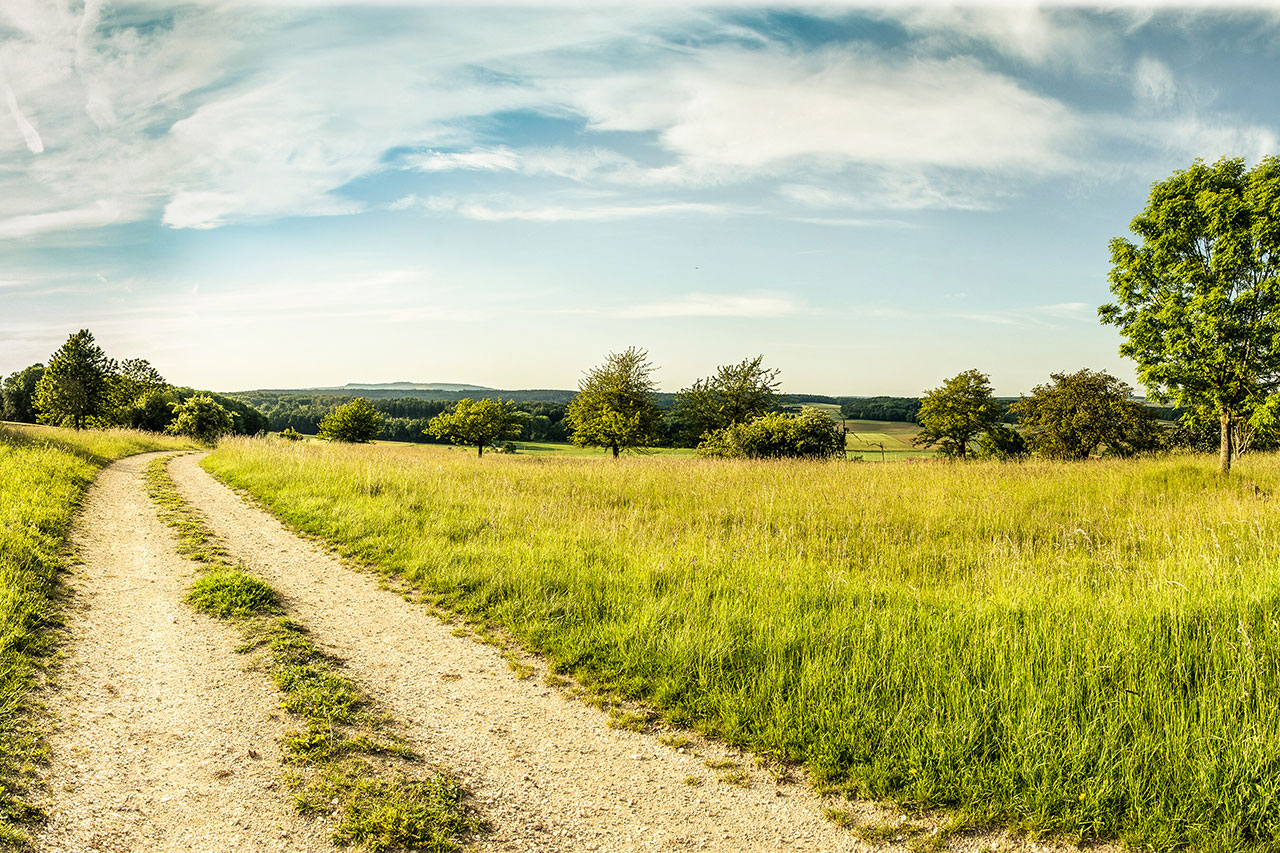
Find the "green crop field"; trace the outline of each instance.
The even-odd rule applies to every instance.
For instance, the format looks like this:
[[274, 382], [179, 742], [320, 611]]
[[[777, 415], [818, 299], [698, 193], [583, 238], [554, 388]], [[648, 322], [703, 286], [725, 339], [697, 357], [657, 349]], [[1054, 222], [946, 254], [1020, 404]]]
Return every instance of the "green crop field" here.
[[51, 648], [58, 613], [52, 599], [58, 587], [58, 573], [62, 567], [70, 525], [83, 494], [100, 468], [116, 458], [150, 450], [190, 448], [189, 441], [121, 430], [85, 432], [11, 424], [0, 426], [0, 843], [19, 843], [20, 831], [15, 825], [38, 817], [21, 799], [33, 777], [33, 764], [43, 756], [43, 742], [32, 713], [30, 694], [42, 659]]
[[1271, 849], [1280, 833], [1280, 530], [1280, 457], [1248, 456], [1229, 479], [1215, 475], [1212, 460], [1190, 457], [1080, 463], [881, 465], [642, 458], [619, 460], [475, 455], [437, 448], [349, 447], [237, 439], [224, 443], [205, 463], [216, 476], [255, 495], [290, 523], [417, 586], [442, 606], [501, 624], [563, 672], [649, 703], [669, 720], [807, 767], [818, 785], [947, 810], [965, 823], [1010, 825], [1086, 839], [1114, 837], [1145, 848]]

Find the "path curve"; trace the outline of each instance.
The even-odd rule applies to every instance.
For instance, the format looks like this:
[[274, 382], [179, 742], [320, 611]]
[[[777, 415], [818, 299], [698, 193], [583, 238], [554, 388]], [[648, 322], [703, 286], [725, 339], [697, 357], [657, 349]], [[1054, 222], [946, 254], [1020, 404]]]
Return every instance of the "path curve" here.
[[45, 771], [48, 823], [34, 838], [35, 850], [53, 853], [96, 851], [178, 851], [198, 853], [233, 851], [332, 851], [324, 824], [299, 818], [281, 778], [278, 739], [288, 726], [276, 692], [266, 675], [246, 670], [246, 657], [235, 652], [235, 631], [191, 610], [183, 601], [195, 565], [176, 554], [176, 542], [145, 493], [143, 470], [155, 453], [120, 460], [104, 469], [91, 488], [71, 539], [76, 559], [68, 580], [74, 592], [68, 610], [67, 659], [48, 702], [60, 728], [50, 737], [52, 759]]
[[[193, 503], [233, 555], [280, 592], [291, 615], [310, 628], [320, 646], [344, 660], [357, 681], [394, 717], [406, 724], [408, 738], [431, 759], [457, 772], [476, 797], [495, 831], [476, 846], [478, 850], [527, 851], [777, 850], [830, 852], [869, 849], [824, 817], [822, 801], [801, 785], [779, 782], [716, 744], [699, 744], [698, 755], [664, 746], [652, 735], [610, 728], [607, 714], [545, 686], [539, 678], [517, 679], [498, 650], [457, 635], [422, 608], [379, 586], [377, 578], [351, 569], [313, 543], [303, 540], [266, 512], [246, 502], [199, 467], [197, 456], [182, 456], [171, 462], [170, 472], [184, 498]], [[738, 758], [751, 780], [747, 787], [724, 782], [704, 763], [706, 759]]]

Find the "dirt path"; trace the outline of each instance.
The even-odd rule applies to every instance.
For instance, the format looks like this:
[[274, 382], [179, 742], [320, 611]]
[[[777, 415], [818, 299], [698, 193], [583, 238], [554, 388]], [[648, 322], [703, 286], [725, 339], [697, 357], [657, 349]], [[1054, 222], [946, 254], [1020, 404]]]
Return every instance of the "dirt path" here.
[[[378, 586], [376, 578], [349, 569], [323, 550], [288, 531], [272, 516], [249, 505], [198, 467], [196, 456], [176, 458], [169, 469], [182, 495], [199, 509], [233, 554], [282, 593], [292, 615], [313, 630], [317, 642], [346, 661], [353, 675], [392, 715], [407, 724], [410, 738], [428, 757], [458, 772], [477, 797], [495, 831], [478, 846], [482, 850], [524, 851], [759, 850], [836, 852], [866, 848], [823, 817], [822, 803], [802, 786], [781, 783], [715, 745], [698, 744], [697, 754], [664, 746], [651, 735], [609, 728], [607, 714], [545, 686], [539, 678], [517, 679], [498, 650], [458, 636], [423, 609]], [[750, 781], [746, 786], [721, 781], [704, 760], [737, 758]]]
[[50, 821], [34, 840], [40, 851], [330, 851], [325, 826], [296, 817], [281, 777], [277, 739], [286, 727], [274, 688], [263, 674], [246, 671], [244, 655], [235, 654], [236, 632], [194, 612], [183, 602], [193, 565], [176, 554], [174, 541], [145, 494], [142, 473], [150, 454], [118, 461], [98, 475], [73, 538], [77, 561], [70, 581], [75, 593], [70, 610], [68, 660], [50, 704], [61, 728], [51, 737], [53, 759], [47, 773]]

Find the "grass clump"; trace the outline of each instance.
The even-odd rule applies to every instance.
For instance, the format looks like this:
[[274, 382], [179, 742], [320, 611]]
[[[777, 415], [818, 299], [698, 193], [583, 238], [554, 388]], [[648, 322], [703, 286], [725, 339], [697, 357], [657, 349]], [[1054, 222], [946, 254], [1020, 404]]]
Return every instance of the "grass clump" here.
[[231, 557], [198, 515], [180, 498], [162, 459], [152, 463], [147, 472], [151, 495], [160, 506], [163, 518], [178, 532], [182, 552], [205, 565], [187, 598], [193, 609], [236, 622], [244, 638], [238, 652], [260, 652], [270, 675], [282, 695], [281, 704], [302, 726], [283, 737], [284, 760], [295, 768], [286, 778], [294, 789], [299, 813], [332, 815], [337, 820], [331, 838], [338, 845], [359, 845], [371, 851], [400, 850], [459, 851], [461, 839], [483, 828], [466, 803], [466, 792], [447, 772], [427, 766], [396, 734], [392, 723], [341, 669], [341, 662], [320, 651], [303, 626], [286, 616], [277, 592], [264, 581], [229, 563]]
[[219, 569], [202, 574], [194, 583], [187, 597], [188, 603], [198, 611], [221, 619], [242, 618], [280, 612], [279, 600], [274, 590], [261, 580], [242, 571]]
[[579, 682], [647, 703], [671, 722], [807, 768], [818, 786], [964, 814], [973, 822], [1165, 849], [1246, 850], [1280, 837], [1280, 620], [1280, 513], [1261, 495], [1280, 494], [1280, 456], [1248, 455], [1228, 479], [1215, 475], [1213, 460], [1197, 457], [1079, 463], [872, 465], [639, 458], [619, 461], [507, 457], [478, 460], [432, 447], [334, 447], [234, 440], [225, 443], [203, 463], [212, 472], [355, 561], [379, 565], [454, 612], [494, 622]]
[[60, 573], [66, 565], [67, 537], [85, 492], [100, 469], [115, 459], [141, 452], [190, 448], [190, 442], [133, 431], [77, 431], [45, 427], [0, 425], [0, 849], [21, 847], [27, 842], [23, 828], [43, 817], [26, 799], [36, 782], [35, 767], [47, 757], [42, 721], [32, 697], [49, 659], [61, 619], [59, 608]]

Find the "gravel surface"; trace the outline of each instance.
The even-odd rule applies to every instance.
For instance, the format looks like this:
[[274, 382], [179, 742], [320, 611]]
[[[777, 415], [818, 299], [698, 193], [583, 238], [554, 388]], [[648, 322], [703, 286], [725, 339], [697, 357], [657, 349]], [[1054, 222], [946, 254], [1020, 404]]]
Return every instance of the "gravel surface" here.
[[[350, 569], [320, 547], [298, 537], [269, 514], [245, 502], [198, 466], [198, 456], [176, 458], [169, 468], [181, 494], [199, 509], [230, 551], [281, 593], [289, 612], [311, 629], [322, 647], [346, 661], [353, 676], [396, 718], [406, 724], [408, 737], [430, 759], [456, 771], [474, 794], [495, 831], [477, 845], [480, 850], [527, 851], [753, 850], [838, 851], [865, 849], [851, 834], [823, 818], [823, 803], [802, 785], [780, 784], [745, 757], [701, 741], [681, 751], [663, 745], [652, 735], [610, 728], [608, 714], [546, 686], [540, 675], [518, 680], [499, 650], [460, 636], [423, 608], [378, 585], [377, 577]], [[748, 778], [745, 785], [723, 782], [706, 761], [736, 760]]]
[[104, 469], [90, 491], [73, 539], [76, 561], [71, 576], [68, 658], [48, 703], [61, 725], [50, 739], [53, 758], [46, 772], [49, 822], [34, 839], [38, 851], [332, 851], [324, 825], [299, 818], [281, 778], [279, 738], [287, 726], [275, 689], [264, 674], [246, 671], [246, 657], [235, 652], [237, 632], [191, 610], [183, 601], [194, 565], [176, 554], [175, 543], [145, 493], [142, 472], [154, 453], [124, 459]]

